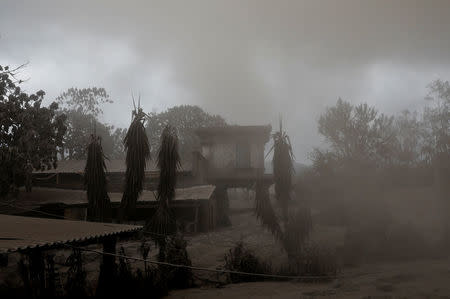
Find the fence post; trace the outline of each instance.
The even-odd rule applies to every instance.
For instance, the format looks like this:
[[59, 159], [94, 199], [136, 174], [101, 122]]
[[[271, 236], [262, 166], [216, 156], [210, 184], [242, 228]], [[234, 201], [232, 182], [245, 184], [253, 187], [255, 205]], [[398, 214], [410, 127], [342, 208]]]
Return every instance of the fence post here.
[[97, 289], [97, 297], [104, 298], [109, 297], [114, 295], [114, 281], [116, 274], [116, 269], [115, 256], [109, 254], [116, 254], [116, 236], [109, 236], [104, 238], [102, 243], [103, 245], [103, 255], [100, 270]]

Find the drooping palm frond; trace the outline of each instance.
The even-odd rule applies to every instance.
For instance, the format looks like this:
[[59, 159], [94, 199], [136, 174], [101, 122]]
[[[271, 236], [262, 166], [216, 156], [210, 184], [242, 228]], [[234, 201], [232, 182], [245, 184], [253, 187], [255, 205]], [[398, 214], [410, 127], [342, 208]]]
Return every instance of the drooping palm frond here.
[[261, 181], [257, 180], [255, 188], [255, 209], [257, 218], [261, 221], [264, 226], [270, 230], [273, 235], [277, 238], [281, 240], [283, 236], [283, 232], [282, 231], [277, 217], [270, 201], [268, 186]]
[[88, 203], [87, 216], [88, 220], [104, 222], [111, 220], [111, 205], [106, 186], [106, 169], [102, 147], [100, 142], [100, 138], [94, 135], [91, 135], [91, 140], [88, 146], [87, 153], [87, 158], [84, 175], [85, 181], [84, 183], [87, 191]]
[[155, 234], [154, 239], [160, 247], [160, 260], [164, 260], [164, 253], [166, 241], [166, 236], [173, 234], [176, 230], [176, 223], [174, 218], [170, 211], [170, 203], [174, 198], [177, 178], [176, 175], [177, 170], [180, 165], [180, 158], [178, 150], [178, 139], [174, 128], [168, 125], [164, 129], [161, 136], [161, 140], [157, 160], [157, 164], [160, 172], [157, 190], [158, 206], [157, 210], [153, 217], [147, 222], [146, 229]]
[[133, 111], [133, 118], [124, 140], [124, 143], [126, 151], [126, 163], [125, 186], [120, 208], [120, 216], [121, 220], [127, 220], [134, 214], [137, 200], [142, 192], [145, 175], [146, 162], [150, 157], [150, 147], [144, 126], [145, 114], [139, 106], [136, 110]]
[[165, 261], [165, 255], [167, 240], [168, 237], [176, 232], [177, 228], [176, 222], [168, 206], [167, 202], [159, 201], [159, 204], [155, 213], [152, 218], [147, 221], [144, 230], [150, 233], [152, 238], [159, 247], [158, 261]]
[[292, 190], [292, 176], [294, 171], [293, 164], [293, 153], [289, 138], [285, 132], [283, 132], [280, 124], [280, 131], [273, 134], [273, 139], [274, 143], [273, 148], [273, 170], [275, 185], [275, 192], [277, 200], [279, 201], [282, 207], [284, 221], [287, 221], [287, 208], [290, 198], [290, 194]]
[[181, 166], [180, 162], [180, 158], [178, 148], [178, 138], [176, 132], [174, 128], [168, 125], [164, 129], [161, 136], [161, 142], [160, 147], [158, 153], [157, 164], [160, 171], [160, 176], [158, 186], [158, 194], [159, 200], [163, 200], [169, 202], [174, 199], [176, 183], [177, 179], [176, 175], [177, 169]]

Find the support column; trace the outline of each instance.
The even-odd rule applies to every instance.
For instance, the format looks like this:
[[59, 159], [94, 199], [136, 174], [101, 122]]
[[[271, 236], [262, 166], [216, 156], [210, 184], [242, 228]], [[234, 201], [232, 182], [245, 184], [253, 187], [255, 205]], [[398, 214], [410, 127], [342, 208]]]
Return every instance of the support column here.
[[[104, 253], [115, 254], [116, 252], [116, 237], [107, 237], [103, 242], [103, 251]], [[109, 255], [103, 255], [103, 264], [104, 270], [108, 273], [113, 273], [115, 270], [115, 256]]]
[[229, 202], [227, 190], [227, 186], [223, 184], [218, 184], [220, 185], [216, 185], [216, 191], [215, 189], [216, 194], [217, 206], [217, 222], [219, 226], [230, 226], [231, 222], [229, 218]]
[[104, 254], [101, 263], [99, 276], [97, 290], [97, 297], [103, 298], [110, 297], [114, 297], [114, 281], [116, 274], [116, 269], [115, 256], [109, 255], [110, 254], [116, 254], [116, 237], [114, 236], [104, 238], [103, 243], [103, 252], [109, 254]]
[[23, 277], [25, 286], [28, 290], [30, 297], [35, 298], [40, 298], [45, 292], [45, 266], [44, 257], [40, 248], [36, 248], [38, 249], [33, 249], [26, 253], [28, 257], [28, 273], [24, 272], [25, 277]]

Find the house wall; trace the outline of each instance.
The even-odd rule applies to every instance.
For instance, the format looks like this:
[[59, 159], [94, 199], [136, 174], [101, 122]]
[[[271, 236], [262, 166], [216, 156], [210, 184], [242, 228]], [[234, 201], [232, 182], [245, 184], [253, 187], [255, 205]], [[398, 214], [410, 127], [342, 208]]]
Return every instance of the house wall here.
[[231, 143], [216, 143], [211, 145], [210, 146], [210, 151], [209, 166], [216, 168], [231, 168], [235, 167], [236, 155], [236, 148], [235, 144]]
[[[204, 145], [202, 148], [202, 155], [208, 160], [210, 167], [217, 168], [236, 168], [236, 145], [238, 141], [234, 140], [227, 140], [225, 141], [219, 142], [208, 145]], [[253, 141], [250, 145], [250, 168], [264, 168], [264, 145]]]
[[84, 180], [82, 174], [74, 173], [60, 173], [56, 174], [32, 174], [32, 182], [33, 186], [39, 187], [58, 188], [69, 189], [80, 190], [84, 189]]
[[87, 216], [87, 208], [83, 207], [69, 207], [65, 209], [64, 210], [64, 217], [65, 219], [76, 220], [80, 220], [85, 221]]
[[252, 143], [251, 146], [251, 162], [252, 168], [264, 168], [264, 144]]

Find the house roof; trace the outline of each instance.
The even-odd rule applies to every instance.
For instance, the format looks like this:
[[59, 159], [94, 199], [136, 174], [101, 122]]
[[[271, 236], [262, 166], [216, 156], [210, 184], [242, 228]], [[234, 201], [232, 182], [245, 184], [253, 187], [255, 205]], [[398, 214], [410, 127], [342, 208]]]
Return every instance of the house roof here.
[[79, 221], [63, 220], [5, 215], [0, 215], [0, 253], [5, 253], [34, 248], [45, 247], [56, 247], [62, 244], [79, 243], [93, 241], [100, 238], [132, 232], [140, 230], [141, 226]]
[[[86, 164], [86, 160], [62, 160], [57, 162], [57, 168], [54, 169], [38, 170], [33, 171], [33, 173], [45, 173], [49, 174], [58, 173], [76, 173], [83, 174]], [[106, 168], [107, 173], [121, 173], [126, 171], [126, 164], [125, 160], [105, 160]], [[146, 172], [157, 172], [158, 170], [156, 163], [152, 160], [148, 160], [146, 166]], [[190, 161], [184, 161], [181, 165], [180, 172], [186, 171], [190, 171], [192, 167]]]
[[247, 136], [251, 138], [255, 138], [255, 137], [259, 138], [263, 137], [267, 142], [270, 137], [270, 132], [271, 134], [272, 129], [271, 125], [246, 126], [242, 126], [232, 125], [234, 126], [214, 127], [206, 127], [195, 130], [195, 133], [201, 138], [219, 137], [228, 136]]
[[[53, 204], [74, 205], [83, 205], [87, 204], [87, 198], [86, 191], [82, 190], [76, 190], [52, 188], [33, 187], [32, 192], [27, 193], [22, 189], [19, 193], [18, 198], [12, 205], [0, 205], [0, 213], [11, 214], [21, 214], [25, 211], [30, 210], [37, 209], [42, 206]], [[209, 200], [212, 196], [216, 186], [210, 185], [203, 185], [186, 188], [177, 188], [176, 190], [175, 201], [182, 201]], [[138, 203], [156, 202], [155, 193], [151, 191], [144, 190], [138, 200]], [[112, 203], [116, 204], [120, 203], [122, 197], [122, 193], [116, 192], [109, 192], [108, 194]]]

